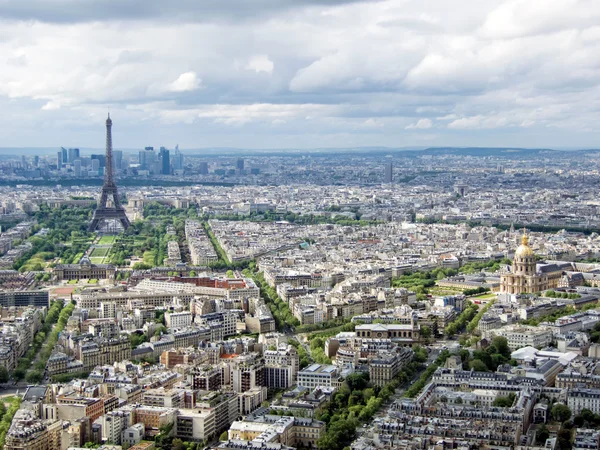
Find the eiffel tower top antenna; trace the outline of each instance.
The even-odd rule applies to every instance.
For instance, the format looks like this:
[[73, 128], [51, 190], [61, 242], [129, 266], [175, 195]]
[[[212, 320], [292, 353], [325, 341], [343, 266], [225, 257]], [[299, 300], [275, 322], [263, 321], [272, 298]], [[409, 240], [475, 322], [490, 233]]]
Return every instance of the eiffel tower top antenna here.
[[112, 121], [110, 117], [110, 112], [108, 115], [106, 122], [106, 138], [105, 171], [104, 184], [110, 186], [115, 185], [113, 174], [112, 153]]

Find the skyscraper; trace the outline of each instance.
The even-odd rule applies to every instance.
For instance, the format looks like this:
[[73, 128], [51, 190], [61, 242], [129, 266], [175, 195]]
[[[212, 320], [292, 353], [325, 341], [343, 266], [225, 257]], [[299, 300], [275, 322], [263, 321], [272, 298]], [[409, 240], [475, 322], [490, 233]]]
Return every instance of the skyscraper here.
[[101, 167], [105, 167], [106, 163], [106, 157], [105, 155], [97, 154], [92, 154], [91, 156], [92, 164], [94, 164], [93, 160], [98, 160], [99, 162], [99, 168]]
[[61, 159], [61, 163], [67, 163], [68, 161], [68, 151], [66, 148], [62, 147], [61, 148], [61, 154], [62, 158]]
[[80, 158], [80, 152], [79, 148], [69, 148], [68, 151], [68, 162], [72, 164], [74, 163], [74, 161]]
[[59, 171], [62, 167], [63, 159], [63, 152], [61, 151], [59, 151], [57, 155], [57, 168]]
[[119, 170], [122, 168], [123, 152], [119, 150], [114, 150], [113, 153], [113, 169], [115, 169]]
[[391, 160], [390, 162], [386, 163], [385, 170], [385, 177], [384, 182], [387, 183], [392, 183], [393, 179], [393, 168]]
[[153, 147], [146, 147], [141, 151], [139, 153], [139, 160], [140, 168], [149, 170], [152, 169], [155, 161], [155, 155]]
[[165, 147], [161, 147], [159, 155], [160, 165], [161, 168], [160, 173], [164, 175], [168, 175], [171, 173], [170, 166], [170, 152]]
[[243, 171], [244, 169], [244, 159], [240, 158], [237, 161], [236, 167], [239, 171]]
[[199, 166], [200, 174], [203, 175], [207, 175], [208, 173], [208, 163], [206, 162], [200, 162], [200, 168]]
[[175, 148], [175, 153], [173, 157], [172, 165], [174, 170], [182, 170], [184, 167], [184, 159], [183, 155], [179, 150], [179, 148], [177, 144]]
[[76, 177], [81, 177], [81, 160], [79, 159], [77, 159], [73, 161], [74, 168], [74, 172]]

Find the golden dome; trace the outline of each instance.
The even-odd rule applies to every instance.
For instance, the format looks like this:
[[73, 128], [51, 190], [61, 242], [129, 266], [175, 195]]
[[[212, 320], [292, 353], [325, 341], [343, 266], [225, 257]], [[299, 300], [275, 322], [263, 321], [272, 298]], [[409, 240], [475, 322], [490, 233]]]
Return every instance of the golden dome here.
[[534, 256], [533, 250], [529, 247], [528, 242], [528, 237], [526, 233], [522, 235], [522, 242], [520, 246], [516, 249], [515, 256], [518, 257], [527, 257]]

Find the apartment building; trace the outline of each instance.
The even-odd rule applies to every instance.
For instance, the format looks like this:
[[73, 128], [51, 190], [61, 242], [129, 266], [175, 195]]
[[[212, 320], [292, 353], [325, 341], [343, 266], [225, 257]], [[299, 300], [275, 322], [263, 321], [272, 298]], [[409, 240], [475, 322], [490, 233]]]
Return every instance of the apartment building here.
[[311, 389], [321, 386], [328, 387], [336, 387], [340, 384], [339, 379], [339, 369], [333, 365], [312, 364], [298, 372], [297, 385]]
[[369, 360], [369, 370], [370, 380], [374, 385], [383, 386], [394, 379], [405, 365], [411, 361], [413, 356], [413, 351], [408, 348], [399, 348], [398, 351], [390, 351], [378, 352], [377, 356]]
[[164, 316], [165, 320], [165, 324], [167, 328], [172, 328], [176, 329], [185, 328], [191, 326], [192, 320], [192, 316], [191, 312], [187, 311], [180, 312], [166, 312]]
[[579, 414], [583, 409], [587, 409], [596, 414], [600, 414], [600, 389], [578, 388], [573, 388], [568, 390], [567, 399], [567, 405], [574, 415]]
[[552, 341], [552, 331], [544, 327], [529, 327], [517, 325], [515, 326], [509, 326], [497, 329], [494, 329], [489, 332], [491, 336], [501, 336], [507, 339], [509, 348], [514, 351], [520, 348], [529, 346], [540, 349], [549, 345]]
[[162, 386], [161, 388], [149, 389], [145, 390], [142, 395], [142, 404], [148, 406], [175, 408], [179, 408], [183, 406], [184, 402], [185, 391], [181, 389], [166, 389]]

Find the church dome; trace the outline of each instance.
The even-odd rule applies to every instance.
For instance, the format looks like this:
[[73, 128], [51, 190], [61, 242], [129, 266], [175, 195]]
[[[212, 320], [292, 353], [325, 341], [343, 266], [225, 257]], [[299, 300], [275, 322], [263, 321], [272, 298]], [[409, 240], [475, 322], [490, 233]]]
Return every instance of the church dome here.
[[533, 250], [529, 247], [527, 234], [524, 234], [522, 238], [522, 242], [520, 246], [518, 247], [515, 253], [515, 257], [529, 257], [534, 256]]

